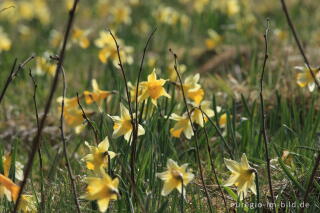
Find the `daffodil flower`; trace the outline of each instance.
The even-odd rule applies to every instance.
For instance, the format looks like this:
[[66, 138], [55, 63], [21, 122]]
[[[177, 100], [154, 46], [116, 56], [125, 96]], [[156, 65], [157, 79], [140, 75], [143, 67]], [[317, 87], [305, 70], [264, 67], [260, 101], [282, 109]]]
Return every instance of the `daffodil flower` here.
[[86, 178], [86, 183], [87, 181], [88, 185], [86, 189], [86, 193], [83, 197], [84, 199], [91, 200], [97, 200], [97, 202], [100, 212], [105, 212], [108, 208], [110, 200], [117, 200], [117, 195], [119, 194], [118, 187], [119, 183], [119, 179], [117, 178], [113, 179], [108, 175], [104, 173], [102, 177], [90, 177]]
[[87, 104], [93, 104], [91, 103], [96, 102], [100, 105], [101, 104], [103, 99], [105, 99], [112, 94], [111, 93], [111, 92], [103, 90], [100, 89], [96, 80], [97, 79], [92, 79], [92, 84], [93, 92], [88, 91], [84, 91], [85, 100]]
[[1, 26], [0, 28], [0, 54], [2, 51], [6, 51], [10, 50], [11, 46], [11, 41], [7, 35], [3, 30]]
[[170, 132], [173, 137], [179, 138], [182, 132], [183, 132], [186, 138], [190, 140], [193, 135], [193, 132], [191, 124], [189, 119], [187, 113], [184, 113], [183, 116], [180, 116], [174, 113], [168, 118], [177, 121], [174, 126], [174, 127], [170, 129]]
[[247, 194], [249, 188], [254, 194], [256, 194], [255, 175], [255, 169], [251, 168], [248, 162], [247, 158], [245, 154], [243, 154], [241, 158], [241, 162], [239, 163], [233, 160], [229, 159], [224, 159], [226, 165], [228, 169], [232, 172], [231, 175], [224, 185], [226, 186], [230, 186], [235, 185], [237, 188], [238, 195], [239, 195], [241, 200], [245, 198]]
[[[308, 86], [309, 91], [312, 92], [315, 88], [316, 85], [312, 76], [308, 68], [309, 67], [305, 67], [297, 66], [294, 68], [299, 71], [300, 71], [296, 76], [296, 80], [298, 85], [303, 88], [304, 87]], [[312, 68], [314, 75], [317, 79], [319, 82], [320, 76], [319, 69]]]
[[227, 121], [227, 115], [228, 114], [224, 113], [220, 116], [219, 121], [219, 126], [222, 128], [226, 127]]
[[44, 52], [44, 56], [36, 57], [36, 63], [35, 74], [40, 75], [48, 74], [52, 76], [54, 76], [56, 71], [56, 64], [50, 62], [47, 58], [49, 57], [50, 53], [46, 52], [45, 54]]
[[1, 174], [0, 175], [0, 197], [1, 199], [4, 195], [9, 201], [16, 201], [19, 193], [20, 187], [13, 182], [12, 180], [5, 176]]
[[[193, 105], [195, 107], [194, 110], [192, 111], [191, 117], [193, 122], [197, 123], [199, 126], [203, 127], [204, 126], [204, 123], [203, 123], [203, 116], [206, 123], [208, 120], [207, 116], [210, 118], [214, 116], [215, 115], [214, 110], [213, 110], [210, 108], [210, 101], [203, 101], [200, 104], [193, 103]], [[217, 112], [220, 112], [221, 109], [220, 107], [217, 107]], [[202, 113], [201, 110], [205, 113], [202, 117]], [[201, 106], [201, 110], [199, 108]]]
[[87, 36], [88, 36], [89, 31], [87, 29], [86, 31], [79, 28], [74, 28], [72, 33], [71, 38], [72, 42], [78, 44], [81, 48], [85, 49], [89, 47], [90, 43], [90, 42]]
[[[133, 128], [132, 124], [131, 117], [128, 110], [123, 104], [120, 104], [120, 117], [118, 116], [110, 116], [114, 123], [113, 130], [113, 137], [116, 138], [121, 136], [124, 135], [125, 140], [129, 142], [131, 142], [130, 139], [132, 134]], [[146, 134], [145, 133], [145, 131], [143, 127], [139, 124], [138, 127], [138, 136]]]
[[22, 196], [21, 194], [21, 199], [19, 203], [18, 210], [19, 211], [21, 211], [23, 213], [34, 213], [38, 212], [37, 210], [37, 206], [36, 201], [34, 196], [32, 195], [23, 194]]
[[[3, 167], [4, 175], [0, 174], [0, 197], [1, 199], [4, 195], [9, 201], [15, 201], [17, 197], [19, 191], [19, 187], [8, 178], [10, 169], [12, 165], [11, 164], [11, 155], [9, 154], [4, 154], [6, 155], [2, 156]], [[20, 162], [16, 161], [15, 164], [15, 168], [16, 172], [15, 177], [17, 180], [22, 181], [23, 179], [23, 166]]]
[[210, 37], [205, 40], [205, 44], [208, 49], [211, 50], [215, 48], [221, 43], [222, 39], [222, 38], [217, 32], [212, 29], [209, 29], [208, 32], [209, 36]]
[[[182, 183], [184, 187], [191, 182], [194, 178], [194, 174], [191, 174], [193, 173], [187, 171], [187, 168], [188, 164], [184, 164], [180, 166], [174, 161], [172, 159], [168, 159], [167, 164], [167, 171], [161, 173], [157, 173], [156, 176], [160, 178], [160, 179], [164, 181], [164, 185], [161, 194], [162, 196], [166, 196], [171, 193], [174, 189], [177, 189], [181, 194], [182, 192]], [[187, 190], [184, 190], [184, 194], [185, 192]]]
[[192, 100], [197, 104], [199, 104], [203, 99], [204, 95], [204, 91], [201, 87], [201, 86], [198, 82], [200, 78], [200, 76], [201, 75], [197, 74], [193, 76], [188, 76], [185, 80], [183, 84], [183, 88], [185, 93], [186, 93], [187, 98], [191, 99]]
[[106, 168], [108, 165], [108, 161], [110, 157], [110, 160], [116, 156], [116, 154], [114, 152], [110, 151], [108, 151], [109, 147], [109, 141], [107, 137], [105, 139], [98, 144], [98, 146], [90, 146], [86, 140], [85, 145], [89, 148], [90, 152], [90, 154], [87, 154], [82, 160], [86, 161], [86, 165], [89, 170], [93, 170], [97, 173], [100, 173], [102, 169]]
[[[64, 109], [67, 110], [76, 108], [78, 105], [77, 97], [67, 98], [65, 96], [64, 101]], [[60, 106], [59, 110], [61, 109], [61, 105], [63, 98], [61, 95], [60, 98], [59, 96], [56, 100], [58, 104], [59, 103], [60, 105], [59, 108]]]
[[141, 102], [150, 97], [152, 102], [156, 107], [157, 105], [157, 99], [161, 97], [162, 96], [164, 96], [168, 98], [172, 98], [171, 97], [166, 91], [163, 86], [166, 82], [166, 80], [162, 79], [157, 79], [157, 74], [156, 76], [155, 68], [152, 73], [149, 75], [148, 76], [148, 81], [142, 82], [140, 84], [142, 88], [142, 90], [141, 94], [138, 98], [138, 101]]

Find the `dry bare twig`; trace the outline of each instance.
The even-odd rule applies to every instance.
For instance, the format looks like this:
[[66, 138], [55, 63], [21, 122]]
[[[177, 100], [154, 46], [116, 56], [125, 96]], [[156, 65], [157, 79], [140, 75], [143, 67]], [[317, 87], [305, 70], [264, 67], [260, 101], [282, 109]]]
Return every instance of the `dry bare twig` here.
[[30, 173], [32, 169], [34, 158], [39, 146], [41, 134], [45, 124], [47, 117], [48, 114], [50, 110], [52, 101], [57, 87], [62, 65], [64, 61], [65, 51], [72, 26], [75, 14], [75, 13], [79, 0], [74, 0], [74, 3], [72, 8], [69, 13], [69, 17], [68, 22], [66, 27], [66, 31], [64, 36], [63, 43], [59, 56], [60, 61], [59, 59], [57, 66], [54, 78], [47, 101], [45, 107], [44, 113], [42, 117], [40, 122], [39, 129], [32, 143], [32, 147], [29, 156], [27, 164], [25, 168], [24, 174], [24, 178], [21, 184], [19, 194], [14, 207], [13, 213], [16, 213], [20, 202], [23, 191]]
[[260, 92], [261, 112], [261, 129], [263, 136], [264, 145], [265, 149], [265, 158], [267, 165], [267, 169], [268, 179], [269, 189], [271, 197], [271, 200], [274, 205], [274, 199], [273, 190], [272, 186], [271, 175], [270, 162], [268, 146], [269, 141], [268, 140], [266, 129], [265, 113], [264, 106], [263, 87], [263, 80], [265, 72], [266, 64], [269, 56], [268, 53], [268, 41], [269, 23], [269, 19], [267, 19], [267, 26], [264, 35], [265, 47], [265, 51], [263, 64], [262, 71], [260, 79]]
[[199, 149], [198, 137], [197, 132], [194, 125], [193, 124], [191, 116], [191, 113], [188, 107], [188, 106], [184, 90], [182, 79], [180, 73], [178, 69], [177, 56], [170, 48], [169, 51], [173, 56], [174, 58], [174, 69], [178, 77], [181, 88], [182, 93], [184, 102], [187, 112], [188, 117], [194, 134], [196, 149], [197, 162], [198, 164], [202, 185], [204, 188], [205, 193], [210, 211], [211, 213], [213, 212], [213, 208], [211, 202], [210, 196], [209, 195], [208, 190], [205, 183], [203, 173], [203, 169], [201, 163]]

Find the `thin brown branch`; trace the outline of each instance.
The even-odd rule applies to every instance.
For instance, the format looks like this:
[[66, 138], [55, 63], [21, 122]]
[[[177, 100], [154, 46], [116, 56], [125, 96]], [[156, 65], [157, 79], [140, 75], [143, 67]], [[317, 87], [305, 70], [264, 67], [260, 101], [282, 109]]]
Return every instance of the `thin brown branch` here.
[[80, 100], [78, 92], [76, 95], [77, 97], [78, 106], [79, 106], [82, 112], [82, 114], [83, 118], [87, 121], [88, 125], [92, 130], [94, 132], [95, 140], [95, 141], [98, 146], [99, 141], [98, 134], [98, 132], [94, 126], [92, 122], [88, 117], [85, 112], [81, 104], [80, 105]]
[[50, 110], [52, 101], [58, 84], [59, 77], [64, 60], [65, 52], [69, 36], [72, 26], [76, 9], [79, 0], [75, 0], [72, 8], [69, 13], [69, 17], [68, 22], [66, 27], [66, 31], [64, 36], [62, 48], [59, 55], [59, 59], [56, 70], [54, 78], [47, 101], [45, 107], [44, 113], [42, 117], [40, 122], [39, 129], [32, 143], [31, 151], [29, 155], [29, 157], [24, 173], [24, 178], [21, 184], [21, 186], [17, 200], [14, 207], [13, 213], [17, 212], [18, 208], [24, 188], [27, 182], [27, 180], [31, 172], [34, 159], [36, 153], [39, 147], [40, 139], [47, 117], [48, 114]]
[[274, 199], [272, 184], [271, 177], [270, 160], [268, 146], [269, 143], [267, 135], [266, 126], [265, 115], [264, 106], [263, 87], [263, 80], [265, 72], [266, 64], [269, 56], [268, 51], [268, 41], [269, 23], [269, 19], [267, 19], [267, 26], [264, 34], [265, 48], [265, 52], [261, 75], [260, 80], [260, 92], [261, 112], [261, 130], [263, 135], [265, 151], [265, 158], [267, 165], [267, 169], [268, 179], [269, 189], [271, 197], [271, 202], [275, 204]]
[[[44, 181], [43, 168], [43, 164], [41, 150], [41, 143], [39, 143], [38, 155], [39, 159], [39, 168], [41, 180], [40, 185], [40, 191], [41, 197], [40, 208], [40, 212], [44, 213], [45, 211], [45, 202], [44, 185]], [[29, 75], [32, 81], [33, 85], [33, 101], [35, 110], [37, 129], [38, 132], [39, 130], [39, 117], [37, 103], [36, 95], [37, 89], [37, 84], [32, 74], [31, 69], [29, 71]]]
[[204, 112], [200, 105], [199, 110], [200, 110], [202, 114], [203, 124], [204, 124], [203, 129], [205, 133], [206, 143], [207, 147], [207, 151], [209, 156], [211, 168], [213, 172], [215, 180], [218, 186], [218, 188], [220, 192], [225, 206], [226, 212], [229, 212], [229, 208], [228, 210], [226, 199], [223, 192], [221, 185], [220, 185], [216, 171], [212, 157], [211, 147], [210, 147], [209, 143], [209, 139], [207, 130], [205, 126], [205, 117]]
[[77, 210], [78, 213], [81, 213], [80, 206], [77, 196], [77, 191], [75, 181], [72, 170], [70, 162], [67, 151], [67, 147], [64, 132], [64, 104], [66, 93], [66, 79], [64, 69], [62, 66], [61, 69], [63, 80], [63, 90], [61, 108], [60, 125], [61, 137], [63, 145], [63, 149], [64, 155], [66, 162], [67, 169], [69, 176], [70, 180], [75, 203]]
[[[120, 47], [114, 35], [110, 29], [108, 29], [109, 32], [113, 39], [116, 46], [119, 63], [118, 64], [120, 68], [123, 78], [125, 86], [125, 90], [126, 92], [129, 110], [130, 118], [131, 116], [132, 134], [132, 144], [135, 144], [136, 144], [137, 136], [139, 134], [135, 134], [138, 130], [136, 127], [134, 118], [133, 111], [131, 103], [131, 99], [128, 87], [128, 83], [127, 79], [122, 62], [120, 54]], [[135, 182], [134, 167], [132, 167], [132, 164], [130, 164], [131, 168], [131, 176], [132, 188], [131, 186], [132, 192], [135, 191]], [[131, 152], [131, 159], [134, 158], [135, 152], [134, 146], [132, 145]], [[129, 141], [131, 141], [131, 136], [130, 139]]]
[[281, 0], [282, 8], [286, 17], [287, 21], [288, 24], [294, 37], [296, 43], [299, 49], [301, 56], [302, 56], [305, 63], [316, 85], [318, 89], [319, 91], [320, 89], [320, 85], [316, 77], [314, 72], [311, 67], [308, 59], [305, 53], [301, 43], [300, 41], [297, 33], [293, 23], [291, 19], [286, 5], [285, 0]]
[[0, 104], [10, 84], [21, 70], [23, 69], [25, 65], [31, 61], [33, 58], [34, 60], [34, 55], [29, 56], [26, 60], [19, 64], [18, 68], [15, 71], [16, 63], [17, 63], [17, 59], [15, 59], [13, 64], [9, 75], [4, 86], [3, 90], [1, 91], [0, 100]]
[[138, 108], [138, 102], [139, 86], [141, 74], [143, 69], [143, 65], [146, 52], [146, 51], [151, 40], [153, 36], [157, 29], [156, 27], [151, 33], [148, 38], [144, 48], [142, 57], [141, 61], [138, 75], [137, 80], [136, 86], [135, 101], [135, 126], [133, 134], [133, 138], [132, 145], [130, 160], [131, 170], [131, 177], [134, 181], [135, 177], [135, 170], [136, 154], [136, 149], [138, 141], [138, 127], [139, 123]]
[[178, 69], [177, 56], [170, 48], [169, 51], [171, 52], [174, 58], [174, 69], [177, 74], [181, 87], [181, 89], [185, 106], [186, 108], [188, 117], [194, 134], [195, 140], [196, 149], [197, 161], [199, 169], [201, 181], [205, 191], [205, 193], [210, 211], [211, 213], [213, 212], [213, 208], [211, 203], [211, 199], [209, 195], [208, 190], [205, 183], [203, 174], [203, 170], [200, 158], [199, 148], [198, 137], [197, 132], [194, 125], [193, 124], [191, 116], [191, 113], [188, 107], [188, 106], [184, 90], [182, 79], [180, 73]]

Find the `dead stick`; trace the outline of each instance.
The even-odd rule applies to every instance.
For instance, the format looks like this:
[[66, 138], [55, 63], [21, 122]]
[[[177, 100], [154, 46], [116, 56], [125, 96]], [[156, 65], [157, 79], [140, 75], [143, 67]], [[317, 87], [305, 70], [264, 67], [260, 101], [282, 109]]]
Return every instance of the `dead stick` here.
[[68, 39], [72, 26], [74, 18], [76, 8], [79, 1], [80, 0], [75, 0], [73, 6], [73, 7], [69, 13], [69, 19], [67, 25], [63, 43], [62, 48], [59, 55], [59, 59], [56, 70], [54, 78], [47, 101], [45, 107], [44, 114], [40, 122], [39, 129], [32, 143], [32, 146], [28, 161], [25, 170], [24, 174], [24, 178], [21, 184], [21, 186], [17, 200], [14, 207], [13, 213], [17, 213], [18, 208], [21, 197], [22, 194], [27, 181], [27, 179], [32, 169], [32, 167], [35, 155], [38, 149], [40, 141], [40, 137], [45, 124], [46, 119], [51, 107], [52, 100], [58, 84], [59, 75], [61, 71], [61, 69], [64, 59], [65, 51]]

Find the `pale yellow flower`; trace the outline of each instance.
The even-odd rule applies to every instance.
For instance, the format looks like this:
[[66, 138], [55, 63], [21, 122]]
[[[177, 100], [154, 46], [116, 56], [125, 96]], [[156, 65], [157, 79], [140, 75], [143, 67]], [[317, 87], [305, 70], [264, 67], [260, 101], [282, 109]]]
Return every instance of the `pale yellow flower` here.
[[175, 189], [177, 189], [181, 194], [182, 192], [182, 182], [183, 184], [184, 190], [183, 190], [185, 195], [185, 186], [191, 182], [194, 178], [194, 174], [191, 174], [193, 173], [187, 171], [187, 168], [188, 164], [184, 164], [180, 166], [174, 161], [172, 159], [168, 159], [167, 164], [167, 171], [161, 173], [157, 173], [156, 176], [160, 178], [160, 179], [164, 181], [164, 185], [161, 194], [162, 196], [166, 196], [170, 193]]
[[49, 38], [49, 42], [50, 46], [51, 46], [55, 48], [59, 47], [61, 45], [63, 37], [62, 33], [56, 30], [52, 30], [50, 33]]
[[[110, 116], [114, 123], [113, 130], [113, 137], [115, 138], [119, 137], [123, 135], [126, 141], [131, 142], [133, 128], [132, 124], [131, 117], [128, 110], [124, 105], [120, 103], [120, 117], [118, 116]], [[145, 131], [143, 127], [139, 124], [138, 127], [138, 136], [146, 134], [145, 133]]]
[[[178, 76], [177, 75], [176, 70], [175, 72], [174, 65], [175, 65], [174, 62], [172, 62], [168, 65], [167, 70], [169, 74], [169, 77], [170, 81], [174, 82], [176, 81]], [[184, 73], [185, 72], [187, 68], [186, 65], [182, 64], [179, 64], [179, 66], [178, 70], [180, 74]]]
[[219, 126], [222, 128], [226, 127], [227, 121], [227, 114], [225, 113], [221, 115], [219, 121]]
[[87, 104], [92, 104], [93, 102], [97, 102], [99, 105], [103, 102], [101, 101], [105, 99], [112, 94], [111, 93], [111, 92], [103, 90], [100, 89], [96, 80], [97, 79], [92, 79], [92, 84], [93, 92], [88, 91], [84, 91], [83, 93], [85, 97], [85, 100]]
[[248, 162], [247, 158], [245, 154], [243, 154], [240, 163], [230, 159], [224, 159], [226, 165], [228, 169], [232, 172], [231, 175], [224, 185], [226, 186], [230, 186], [234, 185], [237, 187], [237, 191], [239, 196], [241, 200], [245, 198], [247, 194], [249, 188], [254, 194], [256, 194], [255, 175], [255, 169], [251, 168]]
[[208, 37], [205, 41], [206, 48], [210, 50], [215, 48], [222, 42], [222, 38], [217, 32], [212, 29], [208, 29], [208, 31], [209, 39]]
[[200, 78], [200, 74], [198, 72], [196, 75], [188, 76], [185, 80], [183, 84], [184, 91], [186, 94], [187, 98], [191, 99], [192, 100], [197, 104], [199, 104], [203, 99], [204, 95], [204, 91], [201, 87], [201, 86], [198, 82]]
[[[208, 121], [208, 119], [206, 116], [206, 115], [210, 118], [214, 116], [215, 115], [214, 110], [210, 108], [211, 103], [209, 102], [211, 101], [203, 101], [199, 104], [197, 104], [193, 103], [194, 108], [195, 107], [191, 115], [192, 121], [196, 123], [202, 127], [204, 126], [203, 119], [203, 117], [206, 123]], [[219, 107], [217, 107], [217, 112], [220, 112], [221, 108]], [[202, 117], [202, 113], [201, 111], [202, 110], [205, 113]], [[201, 105], [201, 110], [199, 109], [199, 108]]]
[[109, 147], [109, 141], [107, 137], [105, 137], [105, 139], [98, 144], [98, 146], [90, 146], [86, 140], [85, 144], [89, 149], [91, 154], [87, 154], [82, 160], [86, 162], [87, 169], [92, 170], [93, 170], [97, 173], [101, 173], [103, 169], [108, 167], [108, 160], [113, 158], [117, 155], [114, 152], [110, 151], [108, 151]]
[[[299, 71], [300, 71], [296, 76], [296, 80], [298, 85], [303, 88], [307, 86], [310, 92], [314, 91], [316, 85], [312, 76], [307, 66], [304, 67], [296, 66], [295, 69]], [[319, 69], [312, 68], [312, 70], [314, 74], [318, 81], [319, 81], [320, 77], [320, 74]]]
[[156, 76], [155, 68], [152, 73], [149, 75], [148, 76], [148, 80], [140, 83], [142, 90], [141, 94], [138, 98], [138, 101], [141, 102], [145, 100], [150, 97], [152, 102], [156, 107], [157, 105], [157, 99], [161, 97], [162, 96], [164, 96], [168, 98], [172, 98], [171, 97], [166, 91], [163, 86], [166, 82], [166, 80], [162, 79], [157, 79], [157, 74]]
[[23, 213], [37, 213], [37, 206], [35, 198], [33, 195], [29, 195], [23, 194], [25, 195], [21, 195], [21, 199], [19, 203], [18, 210], [19, 211], [21, 211]]
[[167, 7], [161, 6], [155, 11], [154, 15], [156, 19], [158, 22], [170, 25], [175, 25], [178, 23], [180, 14], [179, 13], [178, 11], [171, 7]]
[[77, 27], [73, 29], [71, 37], [72, 42], [78, 44], [80, 47], [85, 49], [89, 47], [90, 43], [90, 42], [88, 38], [89, 31], [87, 30], [83, 30]]
[[119, 179], [117, 178], [113, 179], [108, 175], [104, 173], [102, 177], [90, 177], [86, 178], [86, 183], [87, 181], [88, 185], [86, 189], [86, 193], [83, 197], [84, 199], [91, 200], [97, 200], [97, 202], [100, 212], [105, 212], [108, 208], [110, 200], [117, 200], [117, 195], [119, 194], [118, 187], [119, 183]]
[[54, 76], [56, 71], [56, 64], [50, 62], [48, 58], [49, 58], [50, 53], [49, 52], [45, 52], [43, 56], [36, 57], [36, 63], [35, 74], [37, 75], [41, 75], [48, 74], [52, 76]]
[[193, 3], [193, 7], [196, 11], [196, 12], [200, 13], [203, 12], [203, 11], [206, 7], [209, 2], [209, 0], [194, 0]]
[[7, 35], [0, 26], [0, 54], [3, 51], [7, 51], [11, 49], [11, 43], [12, 45], [11, 41]]
[[186, 112], [185, 114], [184, 112], [183, 116], [180, 116], [174, 113], [170, 116], [170, 119], [177, 121], [174, 126], [174, 127], [170, 129], [170, 132], [173, 137], [179, 138], [182, 132], [183, 132], [186, 138], [189, 139], [194, 135], [190, 121]]
[[119, 3], [121, 4], [117, 4], [111, 8], [110, 12], [113, 18], [113, 21], [117, 24], [130, 24], [131, 22], [131, 16], [130, 18], [131, 12], [131, 8], [127, 5], [123, 4], [125, 3]]

